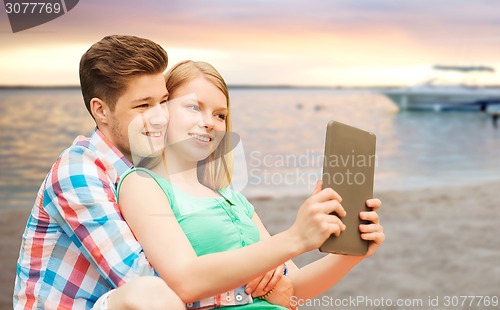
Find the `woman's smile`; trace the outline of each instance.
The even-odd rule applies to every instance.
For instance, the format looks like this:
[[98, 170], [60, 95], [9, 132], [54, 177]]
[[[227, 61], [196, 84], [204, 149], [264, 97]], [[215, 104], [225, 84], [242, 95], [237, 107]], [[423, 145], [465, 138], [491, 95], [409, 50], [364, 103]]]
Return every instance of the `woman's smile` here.
[[193, 133], [189, 133], [188, 135], [193, 138], [199, 141], [203, 142], [207, 142], [207, 143], [212, 141], [214, 139], [208, 134], [203, 134]]

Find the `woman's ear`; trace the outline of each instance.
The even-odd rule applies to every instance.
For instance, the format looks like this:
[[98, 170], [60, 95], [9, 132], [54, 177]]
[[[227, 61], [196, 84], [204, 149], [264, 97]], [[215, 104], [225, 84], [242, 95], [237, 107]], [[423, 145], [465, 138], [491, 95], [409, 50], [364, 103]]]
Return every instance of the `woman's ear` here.
[[98, 98], [92, 98], [90, 102], [90, 107], [92, 115], [97, 123], [100, 124], [107, 124], [108, 122], [109, 108], [105, 102]]

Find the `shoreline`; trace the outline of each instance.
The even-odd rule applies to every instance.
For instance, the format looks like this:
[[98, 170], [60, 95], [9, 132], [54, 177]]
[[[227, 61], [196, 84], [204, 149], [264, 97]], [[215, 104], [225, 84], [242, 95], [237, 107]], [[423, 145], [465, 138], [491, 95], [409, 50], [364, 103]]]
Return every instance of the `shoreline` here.
[[[380, 191], [375, 193], [375, 197], [380, 198], [383, 203], [380, 214], [386, 235], [386, 241], [374, 256], [360, 263], [335, 286], [322, 295], [328, 298], [344, 299], [358, 296], [364, 296], [375, 299], [419, 298], [424, 300], [424, 308], [429, 296], [487, 295], [500, 297], [496, 289], [500, 286], [500, 249], [497, 238], [500, 234], [500, 205], [497, 201], [500, 188], [500, 181], [469, 185], [441, 187], [426, 189], [408, 189]], [[12, 309], [12, 296], [17, 258], [22, 234], [31, 209], [10, 209], [0, 211], [0, 245], [3, 249], [0, 253], [0, 261], [4, 267], [0, 272], [0, 309]], [[279, 197], [277, 198], [265, 197], [249, 199], [254, 205], [263, 223], [272, 234], [282, 231], [293, 223], [296, 211], [306, 197]], [[293, 259], [297, 265], [302, 266], [325, 255], [316, 250]], [[313, 309], [332, 309], [333, 305], [323, 304], [315, 305]], [[432, 309], [446, 309], [442, 304]], [[362, 309], [371, 307], [357, 306]]]

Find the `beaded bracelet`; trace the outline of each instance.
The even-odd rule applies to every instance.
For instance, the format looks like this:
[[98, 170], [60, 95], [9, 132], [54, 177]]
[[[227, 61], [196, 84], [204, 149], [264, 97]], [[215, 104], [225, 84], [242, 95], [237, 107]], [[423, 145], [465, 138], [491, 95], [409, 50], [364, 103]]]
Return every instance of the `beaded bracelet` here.
[[272, 289], [265, 294], [261, 296], [257, 297], [260, 299], [264, 300], [270, 295], [271, 295], [274, 290], [274, 288]]

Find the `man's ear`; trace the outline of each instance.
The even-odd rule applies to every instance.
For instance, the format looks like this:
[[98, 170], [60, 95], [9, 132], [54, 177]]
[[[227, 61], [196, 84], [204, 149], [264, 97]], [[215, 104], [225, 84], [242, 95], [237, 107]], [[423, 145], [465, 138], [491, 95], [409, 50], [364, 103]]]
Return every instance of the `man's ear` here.
[[98, 98], [92, 98], [90, 102], [90, 108], [93, 116], [97, 123], [107, 124], [108, 123], [109, 109], [108, 105], [105, 102]]

